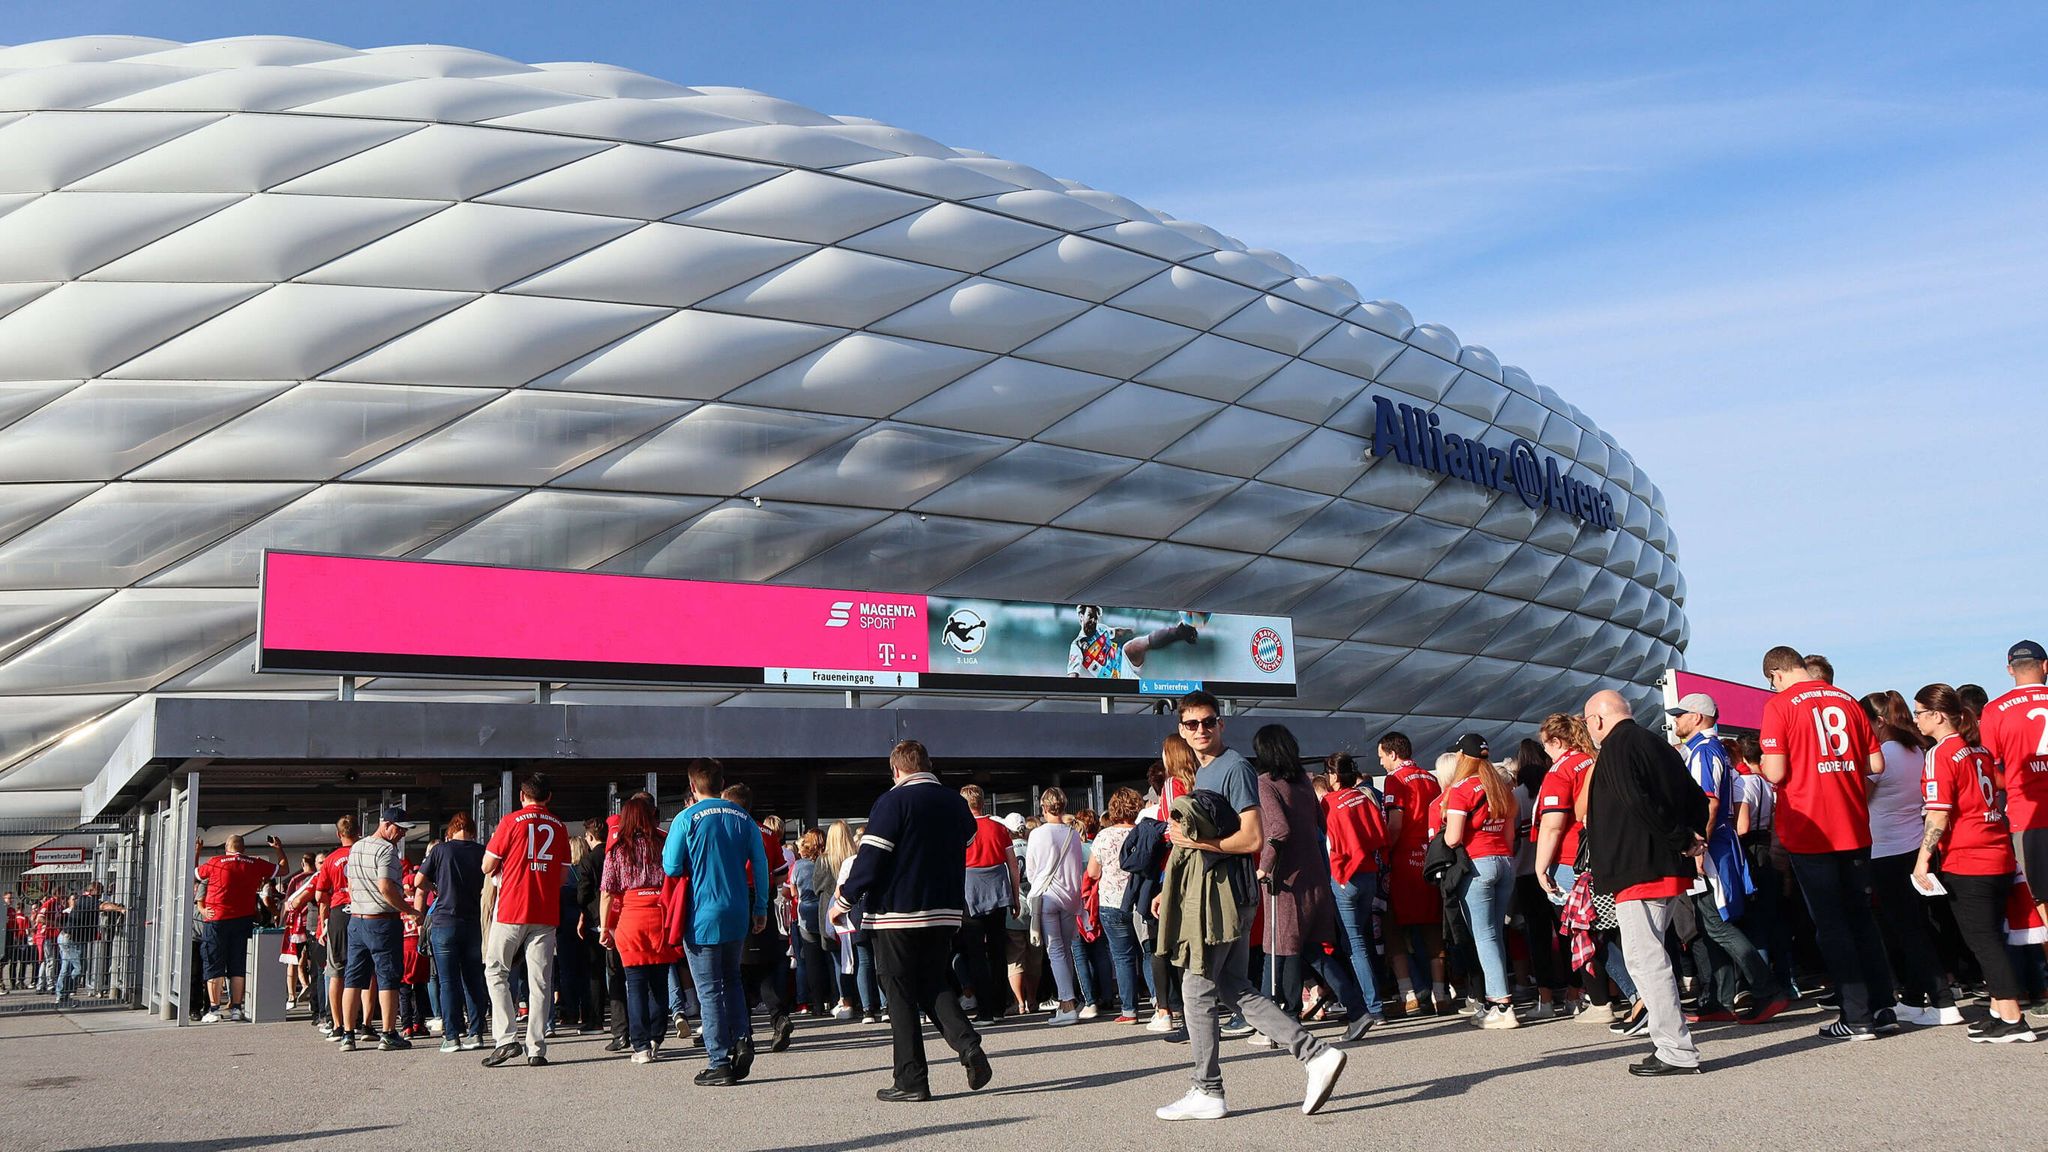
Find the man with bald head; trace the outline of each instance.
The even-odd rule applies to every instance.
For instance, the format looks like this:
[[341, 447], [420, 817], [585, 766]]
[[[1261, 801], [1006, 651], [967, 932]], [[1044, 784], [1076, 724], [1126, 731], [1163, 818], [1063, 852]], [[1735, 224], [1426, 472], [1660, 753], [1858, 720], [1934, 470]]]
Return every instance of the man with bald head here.
[[1646, 1010], [1655, 1052], [1628, 1070], [1638, 1076], [1698, 1074], [1700, 1059], [1683, 1015], [1680, 990], [1664, 941], [1675, 907], [1699, 876], [1694, 859], [1705, 849], [1706, 797], [1689, 776], [1682, 758], [1663, 738], [1636, 724], [1625, 700], [1612, 690], [1595, 694], [1585, 705], [1585, 720], [1599, 754], [1591, 777], [1584, 834], [1596, 891], [1614, 897], [1624, 957]]
[[[204, 890], [199, 902], [202, 920], [200, 935], [202, 967], [211, 1004], [200, 1022], [247, 1021], [242, 1002], [245, 990], [248, 942], [255, 926], [258, 896], [264, 882], [290, 869], [282, 843], [274, 835], [267, 841], [278, 857], [276, 864], [245, 855], [243, 836], [234, 833], [225, 838], [223, 853], [197, 866], [196, 875]], [[195, 845], [195, 854], [204, 853], [202, 837]]]

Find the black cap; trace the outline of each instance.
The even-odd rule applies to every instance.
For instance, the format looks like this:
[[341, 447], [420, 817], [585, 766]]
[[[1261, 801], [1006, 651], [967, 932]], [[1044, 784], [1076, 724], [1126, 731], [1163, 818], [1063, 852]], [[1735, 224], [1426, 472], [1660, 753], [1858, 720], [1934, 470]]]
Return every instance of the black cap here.
[[1479, 759], [1490, 759], [1490, 751], [1486, 741], [1476, 733], [1467, 733], [1460, 737], [1448, 750]]
[[381, 816], [381, 821], [394, 824], [404, 829], [409, 829], [414, 826], [409, 823], [406, 810], [398, 806], [388, 806], [382, 809]]
[[2030, 640], [2023, 640], [2014, 644], [2008, 651], [2008, 664], [2023, 661], [2048, 662], [2048, 652], [2040, 643]]

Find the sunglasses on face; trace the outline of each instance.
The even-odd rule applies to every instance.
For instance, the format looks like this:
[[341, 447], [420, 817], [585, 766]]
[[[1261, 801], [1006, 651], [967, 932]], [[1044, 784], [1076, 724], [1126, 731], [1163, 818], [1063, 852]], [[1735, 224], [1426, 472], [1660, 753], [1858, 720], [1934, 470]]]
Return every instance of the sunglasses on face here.
[[1179, 722], [1181, 728], [1192, 731], [1207, 731], [1214, 730], [1220, 727], [1222, 722], [1220, 718], [1212, 716], [1199, 718], [1183, 719]]

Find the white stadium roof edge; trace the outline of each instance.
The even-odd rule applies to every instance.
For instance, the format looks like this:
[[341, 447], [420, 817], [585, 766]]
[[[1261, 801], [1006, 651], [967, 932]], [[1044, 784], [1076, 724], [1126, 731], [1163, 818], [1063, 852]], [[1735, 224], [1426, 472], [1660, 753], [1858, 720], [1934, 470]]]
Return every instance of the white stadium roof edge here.
[[[201, 43], [96, 35], [0, 48], [0, 815], [67, 815], [154, 697], [181, 695], [332, 696], [330, 680], [253, 674], [255, 557], [275, 547], [709, 578], [1292, 614], [1302, 694], [1260, 714], [1357, 717], [1368, 733], [1399, 724], [1423, 747], [1467, 726], [1498, 733], [1612, 685], [1646, 709], [1687, 643], [1683, 581], [1662, 495], [1622, 446], [1571, 403], [1481, 348], [1291, 260], [1111, 194], [865, 118], [830, 116], [747, 89], [682, 85], [599, 63], [534, 64], [437, 44], [366, 49], [267, 35]], [[1449, 434], [1538, 445], [1613, 502], [1615, 531], [1371, 453], [1375, 395], [1429, 409]], [[567, 685], [557, 701], [802, 706], [831, 696]], [[526, 699], [518, 686], [383, 680], [364, 692], [470, 701]], [[874, 705], [1060, 711], [1088, 701], [905, 697]]]

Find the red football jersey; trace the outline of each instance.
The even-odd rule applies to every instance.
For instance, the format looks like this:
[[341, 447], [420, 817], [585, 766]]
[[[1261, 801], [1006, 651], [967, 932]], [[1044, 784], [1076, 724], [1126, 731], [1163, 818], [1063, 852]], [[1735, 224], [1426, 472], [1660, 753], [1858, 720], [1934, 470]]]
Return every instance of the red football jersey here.
[[1386, 828], [1383, 814], [1371, 794], [1362, 788], [1354, 787], [1328, 793], [1321, 801], [1333, 881], [1340, 884], [1348, 883], [1361, 871], [1373, 867], [1377, 853], [1386, 846]]
[[1594, 761], [1576, 750], [1570, 750], [1558, 759], [1544, 778], [1538, 794], [1537, 813], [1538, 822], [1551, 813], [1562, 812], [1566, 818], [1566, 828], [1561, 841], [1557, 863], [1573, 866], [1578, 858], [1583, 827], [1576, 814], [1576, 803], [1586, 770]]
[[509, 925], [559, 925], [561, 889], [569, 852], [567, 828], [542, 805], [532, 803], [502, 818], [485, 851], [499, 861], [496, 876], [499, 887], [494, 914], [496, 922]]
[[1760, 741], [1764, 755], [1783, 754], [1788, 759], [1788, 774], [1781, 788], [1775, 823], [1779, 838], [1789, 852], [1818, 853], [1864, 849], [1872, 845], [1863, 775], [1877, 746], [1861, 705], [1845, 691], [1814, 679], [1795, 684], [1773, 696], [1765, 705]]
[[330, 910], [347, 910], [350, 902], [350, 895], [346, 879], [345, 868], [350, 849], [341, 846], [323, 858], [316, 867], [311, 884], [315, 900], [325, 899]]
[[1432, 813], [1442, 790], [1434, 775], [1411, 761], [1403, 761], [1386, 778], [1384, 792], [1392, 809], [1403, 814], [1403, 826], [1397, 841], [1398, 847], [1410, 847], [1426, 843], [1433, 836], [1438, 825], [1433, 823]]
[[278, 864], [237, 853], [212, 858], [201, 864], [197, 871], [198, 879], [207, 883], [202, 905], [209, 920], [254, 917], [262, 884], [278, 872]]
[[1480, 778], [1474, 775], [1454, 784], [1447, 795], [1446, 810], [1466, 813], [1467, 819], [1465, 848], [1474, 859], [1492, 856], [1509, 856], [1515, 852], [1513, 831], [1509, 817], [1496, 817], [1489, 813], [1485, 791]]
[[2002, 769], [2007, 798], [2007, 815], [2013, 830], [2028, 831], [2048, 828], [2048, 686], [2020, 686], [1987, 703], [1980, 718], [1982, 744], [1997, 760]]
[[1928, 753], [1924, 773], [1924, 805], [1927, 812], [1950, 812], [1950, 823], [1941, 841], [1940, 870], [1966, 875], [2002, 875], [2016, 872], [2016, 860], [2004, 811], [2004, 797], [1991, 755], [1985, 748], [1968, 745], [1959, 735], [1949, 735]]

